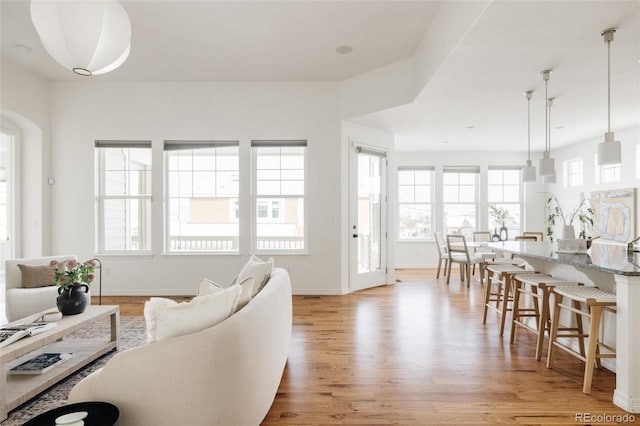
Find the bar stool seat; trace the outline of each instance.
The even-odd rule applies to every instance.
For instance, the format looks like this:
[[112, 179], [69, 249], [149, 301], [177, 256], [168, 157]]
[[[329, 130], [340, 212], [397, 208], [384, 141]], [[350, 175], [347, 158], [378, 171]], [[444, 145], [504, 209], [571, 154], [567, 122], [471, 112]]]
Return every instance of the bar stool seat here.
[[[512, 309], [507, 305], [514, 300], [510, 295], [510, 287], [511, 277], [518, 274], [535, 273], [537, 271], [528, 271], [521, 267], [510, 264], [490, 264], [486, 266], [487, 278], [483, 311], [483, 318], [482, 323], [486, 325], [486, 321], [488, 309], [492, 309], [500, 314], [500, 336], [503, 335], [506, 318], [506, 313]], [[492, 292], [494, 280], [497, 285], [496, 291]], [[490, 303], [495, 301], [495, 306]]]
[[[584, 284], [572, 281], [564, 281], [552, 276], [545, 274], [520, 274], [513, 277], [513, 291], [514, 297], [512, 317], [510, 342], [514, 344], [516, 331], [518, 327], [531, 331], [537, 336], [535, 357], [539, 362], [541, 359], [545, 332], [550, 331], [550, 325], [549, 288], [556, 286], [571, 286], [582, 285]], [[520, 305], [520, 300], [522, 296], [528, 296], [532, 298], [533, 306], [522, 308]], [[576, 314], [578, 328], [570, 328], [582, 333], [582, 324], [580, 320], [580, 316]], [[535, 318], [536, 328], [524, 321], [528, 318]], [[581, 353], [584, 354], [584, 347], [581, 347]], [[568, 331], [568, 328], [563, 328], [562, 331]]]
[[[585, 362], [585, 369], [583, 387], [583, 393], [590, 394], [594, 368], [600, 368], [600, 358], [615, 358], [616, 354], [614, 348], [599, 341], [599, 330], [604, 311], [615, 313], [616, 301], [616, 295], [592, 286], [555, 286], [550, 289], [550, 293], [554, 296], [554, 304], [555, 308], [551, 322], [551, 328], [547, 364], [547, 368], [552, 368], [555, 352], [555, 348], [559, 348]], [[562, 309], [567, 309], [589, 319], [589, 333], [569, 334], [558, 334], [560, 313]], [[564, 338], [576, 338], [583, 342], [588, 337], [586, 356], [577, 352], [557, 339]], [[575, 308], [562, 302], [564, 298], [586, 305], [587, 311]], [[600, 347], [606, 349], [607, 353], [600, 353]]]

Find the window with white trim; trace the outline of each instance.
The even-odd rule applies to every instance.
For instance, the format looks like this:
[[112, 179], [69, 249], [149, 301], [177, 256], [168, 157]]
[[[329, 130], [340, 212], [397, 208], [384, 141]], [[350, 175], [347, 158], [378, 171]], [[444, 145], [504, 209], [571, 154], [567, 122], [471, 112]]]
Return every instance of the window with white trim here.
[[434, 167], [398, 167], [398, 239], [403, 240], [411, 240], [428, 239], [433, 237], [433, 215]]
[[479, 167], [471, 166], [463, 166], [459, 167], [451, 166], [445, 166], [443, 169], [443, 212], [444, 234], [453, 234], [464, 235], [467, 239], [471, 240], [473, 236], [473, 232], [477, 230], [477, 223], [479, 193]]
[[620, 181], [620, 174], [621, 166], [620, 164], [606, 165], [598, 166], [598, 157], [596, 153], [595, 158], [595, 171], [596, 169], [595, 178], [595, 184], [603, 183], [607, 183], [616, 182]]
[[254, 174], [254, 189], [253, 193], [254, 225], [253, 246], [256, 251], [287, 252], [298, 252], [306, 250], [305, 213], [305, 163], [307, 142], [303, 140], [252, 140], [251, 144], [253, 156]]
[[507, 228], [509, 239], [513, 239], [517, 235], [521, 235], [521, 213], [523, 209], [522, 204], [522, 187], [521, 168], [515, 168], [495, 167], [489, 166], [487, 177], [488, 181], [488, 191], [487, 198], [489, 209], [488, 213], [489, 221], [489, 230], [496, 234], [500, 234], [500, 230], [503, 226]]
[[640, 181], [640, 144], [637, 144], [636, 147], [636, 157], [635, 161], [636, 175], [636, 179], [639, 179]]
[[152, 159], [151, 141], [113, 141], [99, 140], [95, 142], [97, 162], [97, 218], [98, 252], [141, 252], [151, 250], [151, 187]]
[[582, 158], [576, 158], [574, 159], [566, 160], [563, 162], [564, 180], [564, 186], [567, 187], [583, 186], [583, 162]]
[[209, 140], [181, 141], [164, 141], [166, 180], [166, 233], [165, 250], [169, 253], [198, 252], [217, 253], [239, 252], [239, 141], [213, 141]]

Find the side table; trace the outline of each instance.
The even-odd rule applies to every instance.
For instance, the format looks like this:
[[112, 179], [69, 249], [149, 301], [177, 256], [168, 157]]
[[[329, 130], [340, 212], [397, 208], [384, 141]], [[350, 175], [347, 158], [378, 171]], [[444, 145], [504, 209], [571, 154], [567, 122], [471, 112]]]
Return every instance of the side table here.
[[85, 411], [89, 414], [84, 420], [84, 426], [113, 426], [116, 422], [119, 416], [119, 409], [114, 405], [106, 402], [90, 401], [71, 404], [53, 409], [49, 411], [40, 414], [23, 424], [23, 426], [50, 426], [55, 425], [56, 418], [69, 413]]

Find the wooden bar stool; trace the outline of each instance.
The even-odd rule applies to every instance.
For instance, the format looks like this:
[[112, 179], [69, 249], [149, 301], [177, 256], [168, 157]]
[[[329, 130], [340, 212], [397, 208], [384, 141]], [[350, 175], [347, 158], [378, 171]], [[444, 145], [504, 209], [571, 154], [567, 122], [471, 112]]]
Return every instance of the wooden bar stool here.
[[[551, 287], [558, 286], [569, 286], [582, 285], [581, 283], [570, 281], [563, 281], [546, 274], [520, 274], [513, 277], [512, 283], [513, 287], [512, 291], [514, 296], [512, 317], [510, 342], [515, 343], [515, 335], [517, 327], [521, 327], [534, 333], [537, 337], [535, 358], [540, 362], [542, 355], [542, 351], [544, 340], [544, 334], [550, 330], [550, 320], [549, 291]], [[533, 303], [532, 307], [521, 308], [520, 303], [522, 295], [531, 297]], [[575, 330], [582, 334], [582, 323], [578, 314], [576, 314], [577, 328], [561, 328], [562, 331]], [[526, 322], [526, 318], [535, 318], [535, 329], [531, 324]], [[582, 344], [580, 349], [584, 356], [584, 344]], [[579, 302], [573, 306], [579, 308]]]
[[[486, 324], [487, 310], [492, 309], [500, 314], [500, 336], [503, 335], [506, 318], [506, 313], [512, 309], [507, 305], [513, 301], [510, 291], [511, 277], [518, 274], [535, 273], [535, 271], [528, 271], [521, 267], [508, 264], [495, 264], [486, 266], [487, 278], [487, 282], [485, 292], [485, 302], [483, 308], [483, 324]], [[494, 281], [497, 285], [497, 290], [492, 292]], [[490, 303], [495, 301], [495, 306]]]
[[[594, 368], [600, 368], [600, 358], [616, 358], [615, 349], [598, 340], [602, 316], [604, 311], [615, 313], [616, 301], [616, 295], [592, 286], [551, 286], [550, 292], [554, 297], [554, 310], [551, 322], [551, 328], [547, 364], [547, 368], [552, 368], [555, 348], [559, 348], [585, 362], [585, 368], [583, 388], [583, 393], [590, 394]], [[560, 313], [562, 309], [567, 309], [589, 319], [589, 334], [580, 333], [576, 334], [558, 334]], [[576, 338], [583, 342], [588, 336], [588, 343], [586, 356], [577, 352], [559, 340], [561, 338]], [[564, 298], [583, 304], [587, 306], [587, 312], [563, 303]], [[600, 347], [606, 349], [608, 353], [600, 353]]]
[[529, 265], [524, 259], [518, 258], [513, 258], [497, 257], [492, 259], [485, 258], [483, 262], [480, 266], [480, 281], [482, 285], [484, 282], [484, 277], [487, 273], [486, 269], [490, 265], [514, 265], [524, 269]]

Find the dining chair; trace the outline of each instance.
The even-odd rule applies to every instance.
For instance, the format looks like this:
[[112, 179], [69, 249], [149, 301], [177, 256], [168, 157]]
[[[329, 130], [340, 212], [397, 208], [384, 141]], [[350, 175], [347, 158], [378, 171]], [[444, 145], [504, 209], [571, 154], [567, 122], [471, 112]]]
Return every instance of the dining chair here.
[[538, 241], [543, 241], [543, 236], [544, 236], [543, 232], [531, 231], [524, 231], [523, 234], [523, 236], [535, 236], [537, 240]]
[[444, 274], [446, 275], [448, 263], [449, 263], [449, 258], [446, 243], [443, 236], [441, 232], [435, 232], [434, 234], [439, 257], [438, 261], [438, 265], [436, 278], [438, 279], [440, 274], [442, 264], [444, 261]]
[[515, 241], [539, 241], [537, 236], [531, 235], [523, 235], [519, 236], [515, 236]]
[[466, 274], [467, 287], [470, 287], [471, 272], [472, 266], [483, 263], [484, 257], [476, 253], [469, 253], [465, 237], [461, 235], [447, 235], [447, 247], [449, 258], [449, 262], [447, 270], [447, 284], [449, 284], [451, 273], [451, 267], [453, 263], [458, 263], [460, 266], [460, 279], [461, 283], [464, 283]]

